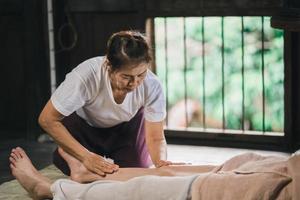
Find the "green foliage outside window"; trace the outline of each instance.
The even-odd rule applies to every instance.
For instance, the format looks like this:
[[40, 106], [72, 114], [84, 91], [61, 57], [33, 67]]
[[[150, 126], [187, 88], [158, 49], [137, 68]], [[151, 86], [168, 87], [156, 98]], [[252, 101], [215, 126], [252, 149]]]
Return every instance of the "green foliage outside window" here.
[[[242, 111], [243, 106], [242, 101], [242, 17], [224, 17], [224, 89], [225, 127], [228, 129], [241, 129], [244, 122], [245, 130], [252, 130], [259, 131], [263, 129], [263, 78], [262, 73], [264, 73], [265, 103], [265, 130], [279, 132], [283, 131], [284, 117], [284, 94], [283, 85], [284, 75], [283, 52], [283, 31], [270, 28], [270, 17], [264, 17], [264, 52], [262, 49], [262, 24], [261, 17], [243, 17], [244, 23], [244, 93], [245, 113], [243, 123]], [[186, 86], [188, 99], [198, 104], [199, 111], [195, 110], [200, 116], [205, 109], [207, 128], [218, 128], [222, 122], [222, 117], [223, 113], [222, 104], [222, 44], [221, 17], [204, 17], [204, 40], [205, 74], [202, 73], [203, 68], [202, 49], [202, 17], [190, 17], [188, 18], [166, 18], [167, 30], [167, 41], [165, 41], [165, 37], [166, 31], [164, 27], [164, 18], [155, 18], [155, 45], [157, 73], [163, 84], [165, 94], [168, 95], [168, 110], [176, 108], [179, 101], [184, 101], [185, 95], [185, 91], [184, 76], [186, 72], [187, 84]], [[187, 126], [199, 127], [203, 127], [203, 121], [199, 117], [194, 120], [192, 116]], [[166, 56], [168, 60], [168, 91], [166, 83]], [[205, 80], [205, 108], [203, 104], [203, 80]], [[184, 65], [184, 44], [186, 44], [186, 71]], [[184, 28], [183, 23], [184, 19], [186, 24], [186, 43], [184, 43]], [[264, 72], [262, 72], [262, 51], [264, 54]], [[165, 42], [167, 42], [168, 48], [167, 53], [165, 50]]]

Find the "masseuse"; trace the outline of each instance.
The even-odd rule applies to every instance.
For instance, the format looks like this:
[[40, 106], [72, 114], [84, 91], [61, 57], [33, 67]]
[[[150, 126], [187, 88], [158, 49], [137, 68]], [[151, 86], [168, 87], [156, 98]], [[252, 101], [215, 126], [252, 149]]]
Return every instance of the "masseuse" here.
[[[149, 69], [152, 60], [150, 48], [145, 38], [141, 33], [132, 31], [122, 31], [112, 35], [108, 42], [106, 55], [89, 59], [83, 62], [66, 75], [65, 79], [53, 94], [41, 113], [39, 119], [39, 124], [55, 141], [62, 149], [82, 162], [87, 169], [102, 176], [117, 171], [119, 167], [148, 167], [153, 164], [158, 168], [172, 163], [166, 160], [167, 151], [166, 142], [163, 131], [163, 121], [165, 117], [165, 100], [161, 84], [158, 79]], [[69, 166], [55, 150], [53, 160], [54, 164], [63, 172], [68, 175], [70, 174]], [[114, 165], [110, 160], [105, 158], [113, 159]]]

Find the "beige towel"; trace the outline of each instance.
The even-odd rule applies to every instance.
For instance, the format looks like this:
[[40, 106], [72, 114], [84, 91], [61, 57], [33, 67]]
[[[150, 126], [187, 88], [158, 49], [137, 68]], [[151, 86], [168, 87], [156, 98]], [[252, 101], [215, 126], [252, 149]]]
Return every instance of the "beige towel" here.
[[[250, 153], [247, 153], [233, 158], [227, 161], [221, 166], [216, 168], [213, 172], [199, 175], [193, 184], [192, 189], [192, 200], [239, 200], [241, 199], [246, 200], [272, 200], [282, 196], [282, 191], [292, 180], [292, 174], [289, 174], [288, 163], [292, 161], [287, 157], [274, 157], [270, 156], [266, 157]], [[286, 192], [284, 197], [288, 198], [288, 193]], [[292, 165], [295, 171], [294, 164]]]

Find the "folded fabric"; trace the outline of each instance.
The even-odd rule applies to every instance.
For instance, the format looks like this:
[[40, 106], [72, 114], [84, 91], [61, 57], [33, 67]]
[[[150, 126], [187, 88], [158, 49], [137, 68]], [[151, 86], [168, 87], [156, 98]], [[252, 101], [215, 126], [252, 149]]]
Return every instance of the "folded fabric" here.
[[62, 179], [58, 180], [51, 186], [51, 190], [53, 194], [55, 200], [97, 200], [101, 199], [108, 200], [155, 200], [186, 200], [190, 194], [189, 190], [193, 181], [198, 176], [196, 175], [192, 176], [180, 177], [169, 177], [149, 176], [137, 177], [124, 182], [112, 181], [98, 181], [88, 184], [80, 184], [70, 180]]
[[[286, 157], [261, 156], [253, 153], [247, 153], [232, 158], [219, 167], [216, 167], [212, 172], [199, 175], [193, 184], [192, 189], [192, 200], [198, 200], [202, 199], [207, 200], [255, 200], [257, 199], [262, 200], [285, 199], [293, 198], [290, 191], [286, 190], [282, 190], [291, 183], [295, 176], [289, 172], [292, 170], [295, 172], [295, 163], [291, 163], [292, 158]], [[288, 168], [289, 162], [293, 167]], [[300, 155], [299, 158], [294, 160], [300, 161]], [[296, 185], [293, 189], [296, 190]]]
[[192, 200], [198, 200], [202, 199], [207, 200], [241, 200], [239, 199], [248, 200], [272, 200], [276, 198], [284, 187], [291, 181], [290, 177], [280, 175], [276, 173], [256, 173], [258, 172], [248, 173], [223, 172], [219, 173], [212, 173], [200, 175], [195, 181], [192, 187]]
[[[300, 151], [298, 150], [299, 153], [297, 153], [290, 157], [287, 163], [288, 173], [293, 179], [293, 181], [290, 188], [292, 199], [297, 200], [299, 200], [300, 198]], [[289, 191], [289, 188], [286, 189]]]

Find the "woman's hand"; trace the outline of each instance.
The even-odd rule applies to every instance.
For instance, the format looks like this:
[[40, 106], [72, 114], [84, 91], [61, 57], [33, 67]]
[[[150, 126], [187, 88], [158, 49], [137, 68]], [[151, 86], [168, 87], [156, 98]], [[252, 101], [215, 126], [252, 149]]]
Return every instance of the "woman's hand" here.
[[109, 174], [116, 172], [119, 168], [119, 166], [115, 164], [108, 162], [106, 159], [99, 155], [92, 152], [88, 152], [88, 153], [84, 158], [82, 162], [85, 167], [92, 172], [93, 172], [101, 176], [105, 176], [107, 173], [111, 173]]
[[156, 162], [155, 165], [156, 168], [159, 168], [163, 166], [167, 166], [172, 164], [172, 162], [170, 161], [164, 160], [160, 160]]
[[165, 166], [174, 165], [189, 165], [192, 163], [178, 162], [173, 162], [165, 160], [159, 160], [159, 161], [155, 163], [155, 167], [158, 168]]

